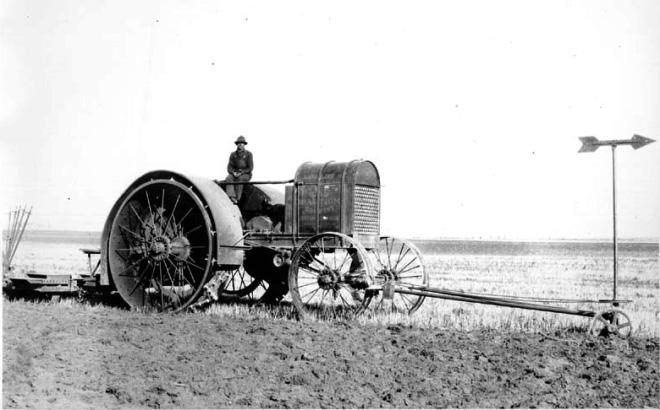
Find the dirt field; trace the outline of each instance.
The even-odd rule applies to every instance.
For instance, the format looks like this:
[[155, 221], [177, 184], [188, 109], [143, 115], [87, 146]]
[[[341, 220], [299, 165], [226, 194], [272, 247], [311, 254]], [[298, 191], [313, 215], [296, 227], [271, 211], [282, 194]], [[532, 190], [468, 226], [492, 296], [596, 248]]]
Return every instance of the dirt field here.
[[113, 308], [66, 303], [47, 304], [3, 301], [3, 408], [41, 408], [158, 407], [197, 408], [220, 407], [533, 407], [660, 407], [658, 340], [646, 338], [590, 340], [584, 341], [582, 332], [556, 335], [479, 331], [468, 332], [432, 330], [398, 326], [366, 326], [353, 322], [323, 322], [303, 323], [292, 320], [249, 317], [233, 319], [204, 313], [180, 315], [145, 314]]

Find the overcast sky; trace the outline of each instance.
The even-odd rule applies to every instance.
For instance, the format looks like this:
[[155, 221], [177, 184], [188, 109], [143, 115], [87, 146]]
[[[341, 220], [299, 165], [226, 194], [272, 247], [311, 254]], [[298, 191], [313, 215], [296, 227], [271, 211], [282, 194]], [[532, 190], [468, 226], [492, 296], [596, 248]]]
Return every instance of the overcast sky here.
[[[398, 236], [481, 238], [608, 238], [611, 234], [611, 155], [608, 147], [591, 154], [578, 154], [580, 136], [592, 135], [604, 139], [630, 138], [635, 133], [660, 140], [660, 1], [331, 1], [327, 2], [117, 1], [5, 1], [0, 2], [0, 171], [3, 214], [18, 203], [35, 206], [30, 228], [100, 231], [113, 202], [135, 178], [152, 169], [167, 169], [210, 178], [224, 178], [227, 158], [238, 135], [245, 135], [255, 159], [254, 180], [292, 178], [300, 163], [370, 159], [379, 167], [382, 185], [381, 231]], [[636, 151], [628, 146], [617, 148], [619, 231], [622, 237], [660, 238], [660, 142]]]

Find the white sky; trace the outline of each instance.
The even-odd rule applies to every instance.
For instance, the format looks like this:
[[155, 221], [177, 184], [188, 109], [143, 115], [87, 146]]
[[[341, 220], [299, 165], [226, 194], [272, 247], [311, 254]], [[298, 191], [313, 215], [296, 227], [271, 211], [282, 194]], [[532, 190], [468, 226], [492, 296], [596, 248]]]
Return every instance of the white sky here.
[[[382, 232], [399, 236], [482, 238], [608, 238], [611, 234], [611, 164], [609, 147], [592, 154], [577, 154], [580, 136], [593, 135], [602, 139], [629, 138], [635, 133], [660, 140], [660, 5], [659, 1], [402, 1], [344, 2], [98, 1], [2, 1], [0, 5], [0, 176], [3, 214], [18, 203], [34, 205], [31, 229], [100, 230], [111, 206], [128, 184], [146, 171], [163, 168], [210, 178], [222, 178], [235, 136], [245, 135], [255, 158], [254, 180], [292, 178], [299, 163], [371, 159], [380, 170], [382, 186]], [[660, 142], [635, 151], [628, 146], [617, 149], [620, 237], [660, 238]]]

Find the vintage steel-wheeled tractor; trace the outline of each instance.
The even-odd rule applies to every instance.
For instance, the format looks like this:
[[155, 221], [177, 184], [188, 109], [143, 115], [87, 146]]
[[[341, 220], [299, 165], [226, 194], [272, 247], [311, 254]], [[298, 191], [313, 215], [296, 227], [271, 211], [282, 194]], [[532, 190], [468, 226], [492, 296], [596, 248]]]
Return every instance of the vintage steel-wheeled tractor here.
[[[293, 180], [256, 182], [247, 183], [239, 205], [233, 205], [222, 188], [228, 183], [187, 176], [169, 171], [152, 171], [140, 177], [125, 191], [114, 205], [104, 226], [101, 253], [101, 284], [114, 286], [125, 302], [134, 307], [152, 306], [158, 309], [179, 311], [199, 300], [214, 281], [222, 282], [222, 297], [280, 300], [287, 294], [299, 313], [329, 311], [359, 313], [375, 299], [378, 305], [409, 312], [416, 311], [425, 296], [393, 294], [393, 285], [428, 286], [428, 280], [419, 251], [408, 241], [388, 237], [380, 238], [380, 179], [375, 165], [368, 161], [357, 160], [345, 163], [301, 164]], [[284, 195], [273, 188], [271, 184], [285, 184]], [[385, 297], [393, 300], [391, 304], [382, 304]]]
[[[103, 229], [98, 286], [107, 289], [115, 289], [126, 303], [133, 307], [150, 306], [162, 310], [177, 311], [215, 299], [245, 298], [266, 301], [278, 301], [286, 298], [302, 317], [311, 312], [322, 316], [360, 313], [371, 304], [377, 309], [414, 313], [427, 297], [552, 312], [593, 318], [589, 333], [628, 336], [632, 329], [630, 318], [617, 307], [629, 301], [616, 299], [580, 300], [478, 294], [431, 287], [421, 253], [411, 242], [397, 238], [380, 236], [380, 178], [374, 163], [356, 159], [350, 162], [304, 163], [297, 170], [294, 179], [287, 181], [260, 181], [245, 183], [244, 193], [239, 203], [234, 206], [223, 189], [229, 183], [187, 176], [169, 171], [152, 171], [137, 179], [121, 196], [112, 209]], [[609, 304], [614, 307], [600, 312], [555, 306], [554, 304]], [[274, 184], [285, 184], [284, 193], [272, 188]]]

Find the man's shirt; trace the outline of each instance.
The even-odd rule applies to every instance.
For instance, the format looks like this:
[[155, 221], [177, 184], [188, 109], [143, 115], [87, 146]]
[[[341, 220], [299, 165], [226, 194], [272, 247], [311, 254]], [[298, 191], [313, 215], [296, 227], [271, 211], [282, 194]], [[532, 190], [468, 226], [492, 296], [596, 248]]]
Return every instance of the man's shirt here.
[[253, 162], [252, 153], [247, 150], [240, 151], [236, 150], [230, 154], [229, 161], [227, 166], [227, 170], [230, 175], [234, 172], [239, 171], [244, 174], [251, 174], [253, 169]]

